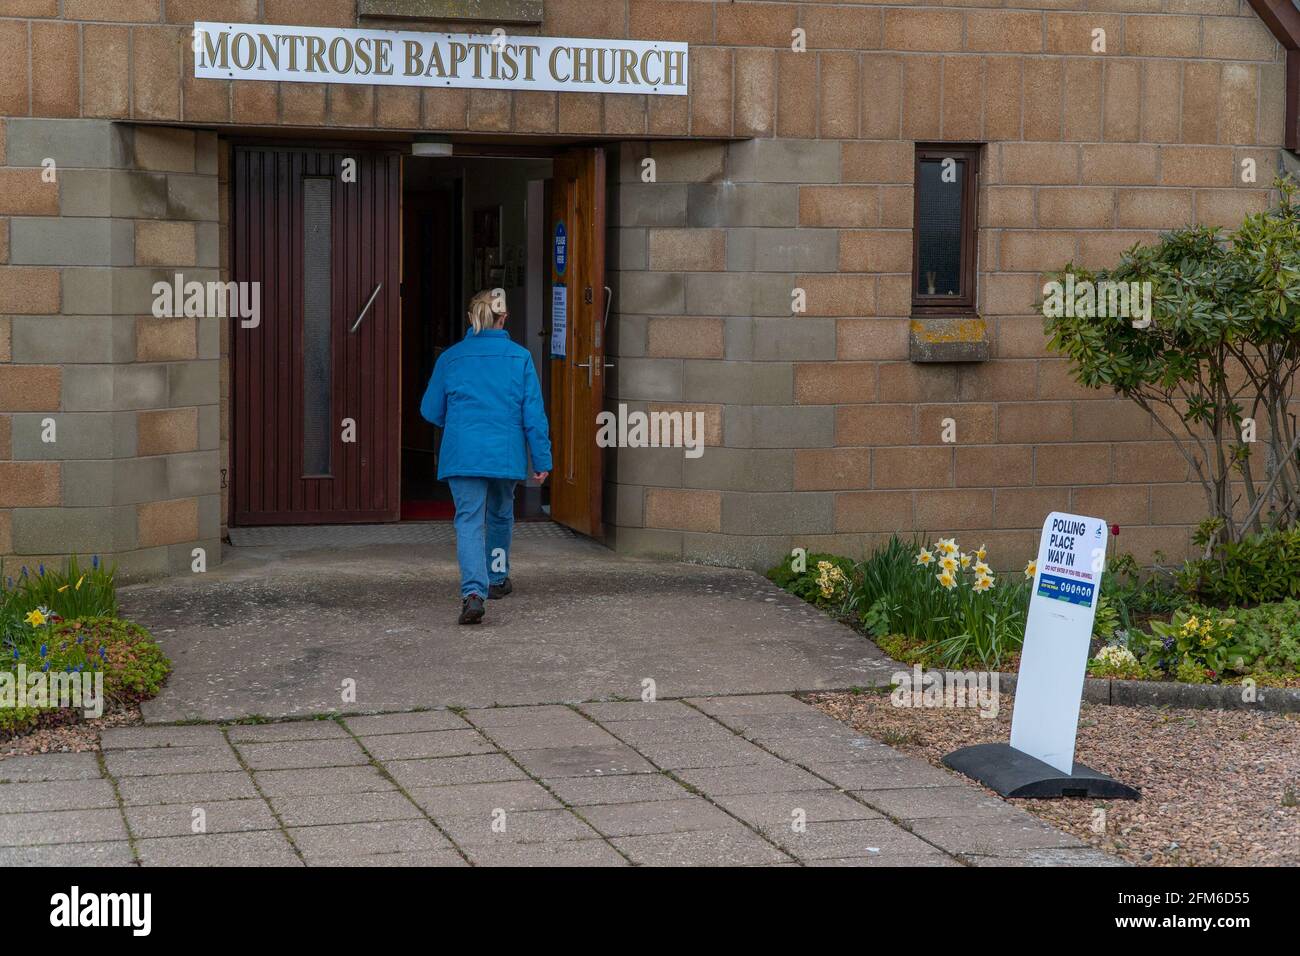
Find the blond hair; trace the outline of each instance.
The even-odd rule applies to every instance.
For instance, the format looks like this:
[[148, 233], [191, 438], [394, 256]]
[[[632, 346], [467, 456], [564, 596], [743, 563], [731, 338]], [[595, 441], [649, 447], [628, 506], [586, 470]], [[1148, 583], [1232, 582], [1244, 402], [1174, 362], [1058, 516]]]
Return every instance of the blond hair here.
[[503, 316], [507, 313], [505, 289], [500, 288], [479, 291], [471, 300], [468, 315], [468, 319], [476, 335], [485, 328], [496, 328], [497, 316]]

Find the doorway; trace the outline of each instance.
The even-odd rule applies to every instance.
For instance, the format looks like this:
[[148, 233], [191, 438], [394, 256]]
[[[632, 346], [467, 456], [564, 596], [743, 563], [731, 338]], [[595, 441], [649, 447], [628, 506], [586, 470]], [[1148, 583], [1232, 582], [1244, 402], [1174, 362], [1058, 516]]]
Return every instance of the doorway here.
[[258, 328], [231, 327], [231, 523], [238, 526], [447, 520], [453, 513], [448, 487], [436, 478], [440, 434], [418, 414], [420, 402], [438, 356], [463, 336], [468, 301], [481, 287], [506, 289], [511, 338], [533, 353], [550, 419], [554, 464], [548, 484], [524, 483], [516, 500], [518, 518], [550, 518], [585, 534], [600, 537], [603, 453], [595, 444], [595, 415], [603, 406], [608, 295], [604, 280], [604, 151], [594, 147], [505, 156], [480, 147], [473, 156], [417, 157], [383, 146], [320, 148], [239, 144], [232, 151], [231, 278], [261, 286], [262, 320]]

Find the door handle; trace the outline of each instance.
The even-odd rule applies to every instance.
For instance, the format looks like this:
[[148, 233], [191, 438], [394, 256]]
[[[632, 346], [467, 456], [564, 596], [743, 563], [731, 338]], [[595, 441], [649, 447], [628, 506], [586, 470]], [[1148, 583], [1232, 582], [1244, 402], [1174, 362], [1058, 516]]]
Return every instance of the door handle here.
[[603, 323], [603, 327], [607, 329], [609, 315], [612, 302], [612, 290], [609, 286], [604, 286], [604, 289], [606, 297]]
[[350, 333], [355, 333], [362, 323], [384, 283], [380, 282], [375, 288], [365, 305], [350, 329]]

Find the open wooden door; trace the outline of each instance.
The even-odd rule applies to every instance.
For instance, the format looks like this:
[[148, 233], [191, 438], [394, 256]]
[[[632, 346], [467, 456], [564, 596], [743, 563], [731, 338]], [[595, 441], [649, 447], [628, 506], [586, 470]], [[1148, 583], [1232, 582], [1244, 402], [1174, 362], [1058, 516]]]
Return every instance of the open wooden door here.
[[[596, 415], [604, 409], [606, 292], [605, 287], [605, 154], [601, 148], [580, 148], [567, 151], [554, 161], [551, 227], [552, 310], [551, 371], [551, 425], [554, 454], [551, 494], [551, 515], [554, 520], [588, 536], [602, 537], [603, 452], [596, 444]], [[565, 325], [563, 336], [555, 331], [563, 314]]]
[[395, 521], [400, 515], [400, 226], [401, 164], [396, 151], [237, 146], [232, 160], [232, 279], [260, 287], [260, 322], [244, 328], [239, 318], [230, 318], [232, 370], [232, 525]]

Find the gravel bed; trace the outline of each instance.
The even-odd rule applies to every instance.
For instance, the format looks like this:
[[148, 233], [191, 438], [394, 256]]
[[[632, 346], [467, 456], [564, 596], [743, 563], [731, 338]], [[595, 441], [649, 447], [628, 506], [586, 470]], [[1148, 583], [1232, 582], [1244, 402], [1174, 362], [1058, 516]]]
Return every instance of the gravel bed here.
[[4, 757], [48, 753], [93, 752], [100, 750], [100, 731], [105, 728], [141, 724], [143, 720], [139, 706], [132, 704], [116, 710], [106, 712], [101, 718], [60, 723], [37, 728], [6, 740], [0, 740], [0, 760]]
[[[1300, 714], [1093, 705], [1084, 703], [1080, 715], [1076, 759], [1142, 790], [1142, 800], [1020, 800], [1010, 801], [1088, 843], [1137, 864], [1161, 866], [1300, 866]], [[808, 694], [808, 702], [864, 734], [939, 766], [943, 755], [965, 745], [1009, 740], [1012, 701], [1004, 695], [997, 719], [981, 718], [976, 710], [894, 707], [888, 694]]]

